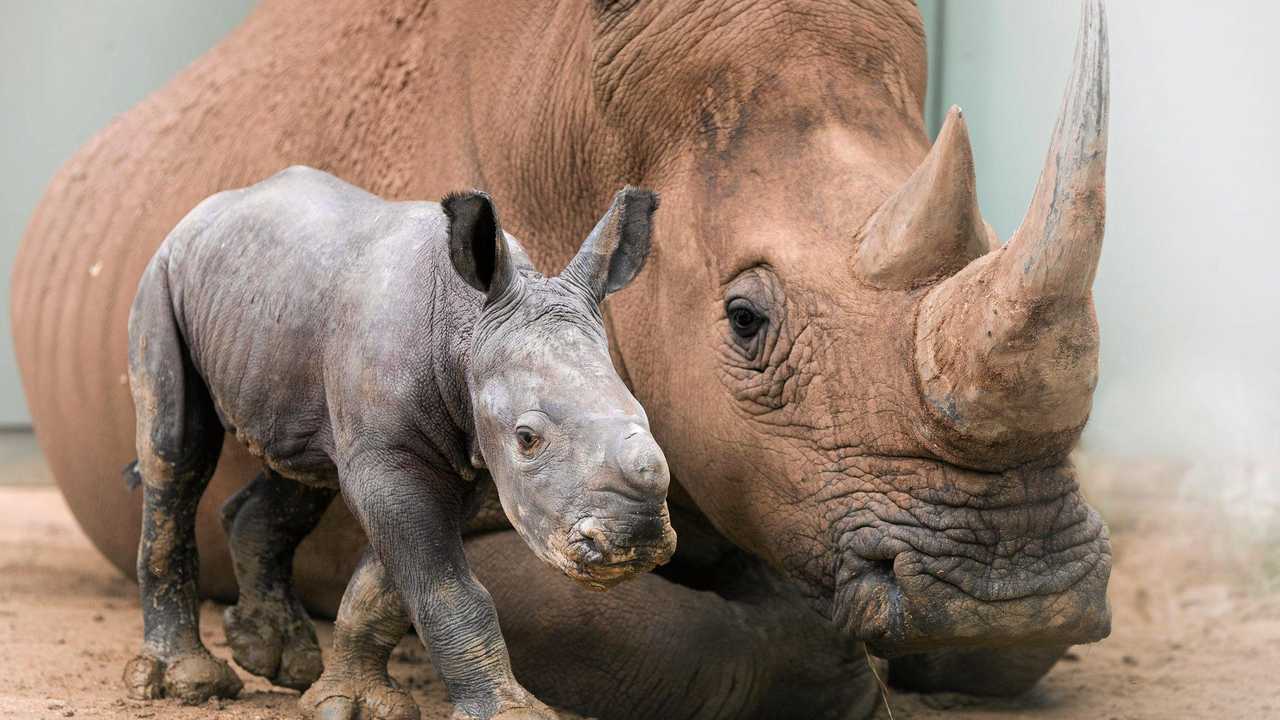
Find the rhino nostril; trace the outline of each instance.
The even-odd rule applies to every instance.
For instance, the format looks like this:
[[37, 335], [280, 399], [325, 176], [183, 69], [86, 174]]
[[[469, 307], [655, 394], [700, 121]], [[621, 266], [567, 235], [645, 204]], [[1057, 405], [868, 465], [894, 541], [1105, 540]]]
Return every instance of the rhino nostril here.
[[607, 547], [606, 536], [602, 522], [593, 516], [588, 516], [577, 523], [577, 532], [580, 537], [597, 552], [603, 553]]

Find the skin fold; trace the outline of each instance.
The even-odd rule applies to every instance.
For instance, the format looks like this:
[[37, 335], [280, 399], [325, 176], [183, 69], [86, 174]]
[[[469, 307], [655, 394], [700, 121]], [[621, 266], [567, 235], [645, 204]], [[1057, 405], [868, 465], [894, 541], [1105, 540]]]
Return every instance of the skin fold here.
[[[491, 487], [495, 489], [509, 520], [537, 555], [569, 576], [599, 590], [668, 561], [676, 545], [665, 504], [668, 470], [642, 410], [613, 371], [598, 303], [633, 279], [645, 262], [655, 195], [624, 189], [560, 277], [537, 275], [516, 243], [505, 235], [487, 195], [455, 194], [435, 203], [389, 203], [323, 172], [296, 166], [248, 188], [220, 193], [199, 204], [169, 235], [144, 273], [130, 319], [130, 382], [137, 409], [139, 478], [145, 507], [138, 561], [145, 635], [142, 653], [124, 669], [126, 690], [137, 699], [173, 696], [190, 703], [237, 695], [242, 683], [225, 663], [210, 655], [199, 638], [193, 515], [215, 468], [224, 432], [234, 434], [267, 468], [222, 508], [241, 594], [223, 618], [237, 664], [280, 685], [306, 690], [323, 669], [314, 631], [292, 587], [293, 553], [339, 491], [362, 525], [371, 546], [346, 595], [354, 603], [378, 587], [396, 609], [397, 640], [412, 625], [424, 640], [461, 718], [554, 718], [554, 714], [515, 680], [490, 595], [474, 576], [463, 554], [461, 531]], [[318, 717], [357, 716], [363, 706], [417, 715], [409, 695], [387, 686], [380, 695], [353, 672], [331, 673], [307, 702]], [[365, 615], [386, 616], [377, 603], [363, 604]], [[355, 644], [339, 633], [338, 653]]]
[[[659, 572], [595, 595], [535, 561], [486, 501], [472, 527], [488, 531], [467, 541], [473, 567], [495, 599], [517, 678], [542, 699], [601, 717], [862, 717], [874, 695], [861, 645], [890, 660], [890, 679], [918, 689], [1007, 694], [1027, 689], [1065, 646], [1107, 635], [1110, 552], [1105, 526], [1081, 497], [1067, 456], [1087, 418], [1096, 374], [1097, 330], [1090, 293], [1105, 212], [1106, 36], [1100, 1], [1083, 2], [1081, 48], [1027, 224], [1002, 246], [976, 212], [976, 176], [959, 112], [931, 147], [924, 129], [925, 40], [916, 6], [895, 0], [592, 2], [588, 0], [299, 2], [268, 0], [223, 43], [88, 144], [54, 180], [29, 229], [16, 265], [13, 302], [15, 342], [33, 415], [54, 472], [85, 531], [121, 568], [132, 568], [138, 538], [121, 517], [137, 517], [138, 503], [108, 478], [132, 456], [131, 400], [124, 385], [125, 317], [133, 286], [161, 238], [193, 204], [221, 188], [245, 185], [296, 161], [321, 166], [387, 197], [436, 197], [455, 187], [483, 187], [501, 201], [505, 221], [540, 267], [567, 263], [614, 189], [628, 183], [655, 188], [664, 198], [647, 271], [609, 301], [604, 318], [617, 371], [645, 408], [672, 471], [670, 502], [680, 550]], [[357, 526], [337, 508], [324, 515], [294, 561], [298, 595], [312, 609], [333, 614], [364, 546]], [[232, 563], [222, 551], [216, 506], [258, 471], [232, 442], [195, 517], [205, 593], [235, 597]]]

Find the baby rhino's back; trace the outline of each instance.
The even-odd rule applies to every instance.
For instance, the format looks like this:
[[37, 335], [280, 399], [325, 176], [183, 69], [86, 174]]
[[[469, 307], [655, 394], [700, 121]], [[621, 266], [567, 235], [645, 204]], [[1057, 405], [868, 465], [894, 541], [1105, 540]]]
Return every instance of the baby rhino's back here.
[[298, 479], [324, 481], [331, 479], [331, 439], [324, 387], [323, 360], [332, 325], [332, 310], [341, 290], [343, 272], [358, 262], [365, 248], [376, 239], [378, 227], [394, 206], [325, 172], [295, 166], [253, 186], [214, 195], [191, 212], [170, 235], [160, 253], [167, 253], [168, 277], [177, 319], [195, 367], [207, 384], [225, 426], [278, 471]]

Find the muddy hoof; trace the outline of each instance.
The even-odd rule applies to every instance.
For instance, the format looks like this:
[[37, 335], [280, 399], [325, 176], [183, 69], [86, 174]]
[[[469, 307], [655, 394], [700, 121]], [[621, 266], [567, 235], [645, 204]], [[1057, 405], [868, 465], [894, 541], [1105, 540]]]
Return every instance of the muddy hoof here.
[[371, 681], [321, 677], [301, 698], [299, 704], [305, 716], [318, 720], [420, 720], [420, 715], [418, 707], [408, 692], [389, 682]]
[[171, 658], [167, 661], [145, 654], [133, 658], [125, 667], [123, 678], [129, 697], [142, 700], [172, 697], [189, 704], [201, 704], [213, 697], [234, 698], [244, 685], [225, 661], [220, 660], [205, 652], [196, 652]]
[[305, 635], [294, 635], [282, 650], [280, 669], [271, 680], [277, 685], [303, 691], [310, 687], [323, 673], [323, 660], [313, 630]]
[[164, 672], [164, 664], [156, 658], [146, 655], [139, 655], [130, 660], [126, 665], [123, 674], [123, 681], [126, 687], [128, 696], [133, 699], [144, 700], [158, 699], [164, 696], [163, 680]]
[[238, 605], [227, 608], [224, 613], [224, 630], [236, 663], [252, 674], [269, 679], [273, 684], [298, 690], [305, 690], [320, 677], [323, 670], [322, 658], [313, 627], [306, 616], [298, 617], [286, 610], [269, 613], [260, 610], [247, 612]]

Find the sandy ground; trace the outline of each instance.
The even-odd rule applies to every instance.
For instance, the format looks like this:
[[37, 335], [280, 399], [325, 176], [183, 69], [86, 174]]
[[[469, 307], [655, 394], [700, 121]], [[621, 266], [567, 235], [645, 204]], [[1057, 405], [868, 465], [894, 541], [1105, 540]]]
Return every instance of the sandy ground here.
[[[1280, 718], [1280, 527], [1280, 473], [1256, 468], [1232, 468], [1230, 483], [1204, 469], [1127, 463], [1087, 466], [1089, 494], [1112, 522], [1116, 563], [1110, 592], [1114, 610], [1114, 636], [1100, 644], [1076, 648], [1031, 694], [1015, 700], [993, 701], [957, 696], [891, 696], [894, 718], [946, 718], [956, 720], [1006, 720], [1010, 718]], [[135, 586], [118, 575], [79, 532], [55, 489], [32, 482], [0, 488], [0, 718], [211, 718], [268, 719], [297, 717], [295, 693], [276, 689], [242, 671], [246, 689], [237, 700], [187, 708], [171, 701], [137, 702], [125, 698], [118, 677], [141, 637], [141, 620]], [[414, 690], [426, 720], [449, 717], [441, 687], [412, 636], [395, 653], [392, 674]], [[230, 657], [222, 634], [219, 605], [205, 604], [202, 626], [206, 642], [219, 656]], [[319, 622], [322, 646], [328, 646], [331, 625]], [[38, 463], [25, 463], [18, 473], [41, 472]]]

